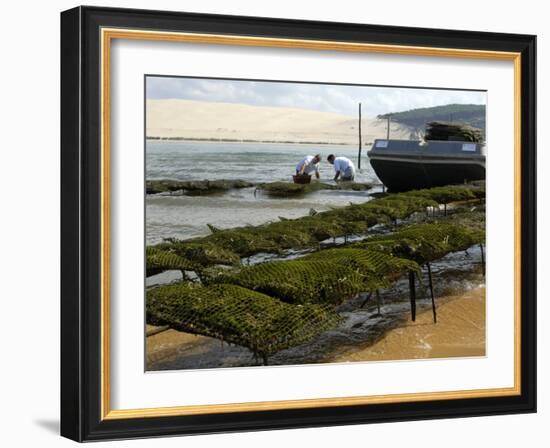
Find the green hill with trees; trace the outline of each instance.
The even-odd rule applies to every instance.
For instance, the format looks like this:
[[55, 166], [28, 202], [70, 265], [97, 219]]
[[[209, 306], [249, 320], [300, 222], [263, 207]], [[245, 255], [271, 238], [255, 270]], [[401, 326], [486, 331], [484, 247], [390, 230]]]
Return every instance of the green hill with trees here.
[[439, 121], [453, 123], [462, 123], [480, 129], [484, 135], [485, 131], [485, 117], [486, 109], [485, 105], [467, 104], [450, 104], [448, 105], [414, 109], [406, 111], [380, 115], [376, 118], [383, 119], [387, 119], [390, 115], [392, 121], [416, 128], [421, 131], [424, 131], [425, 127], [428, 122]]

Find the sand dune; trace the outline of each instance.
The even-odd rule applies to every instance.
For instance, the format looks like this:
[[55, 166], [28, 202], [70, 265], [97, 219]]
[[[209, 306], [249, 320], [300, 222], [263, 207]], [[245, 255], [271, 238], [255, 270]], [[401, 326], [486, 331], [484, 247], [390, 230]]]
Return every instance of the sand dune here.
[[[146, 132], [148, 138], [168, 138], [277, 141], [339, 143], [356, 144], [358, 140], [358, 123], [355, 117], [339, 114], [294, 108], [264, 107], [241, 104], [208, 102], [173, 99], [147, 100]], [[370, 119], [362, 119], [363, 142], [371, 142], [376, 138], [385, 138], [387, 129], [386, 120]], [[391, 123], [391, 138], [409, 139], [415, 130], [397, 123]]]

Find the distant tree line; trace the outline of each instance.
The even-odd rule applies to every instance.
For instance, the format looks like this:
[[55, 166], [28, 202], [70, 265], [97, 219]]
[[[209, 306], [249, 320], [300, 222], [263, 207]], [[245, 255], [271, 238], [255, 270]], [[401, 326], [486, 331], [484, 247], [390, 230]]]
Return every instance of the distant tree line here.
[[447, 105], [424, 108], [419, 108], [401, 112], [378, 115], [378, 119], [386, 119], [390, 115], [392, 121], [416, 128], [423, 131], [428, 122], [438, 121], [454, 123], [462, 123], [479, 129], [485, 134], [486, 121], [485, 116], [486, 109], [485, 105], [467, 104], [451, 104]]

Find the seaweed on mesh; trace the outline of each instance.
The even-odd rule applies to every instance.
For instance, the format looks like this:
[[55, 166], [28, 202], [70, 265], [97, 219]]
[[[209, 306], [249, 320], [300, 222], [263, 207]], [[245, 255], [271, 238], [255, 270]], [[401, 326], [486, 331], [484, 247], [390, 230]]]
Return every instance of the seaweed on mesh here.
[[194, 263], [186, 259], [181, 257], [172, 251], [170, 250], [163, 250], [156, 247], [146, 247], [146, 276], [148, 277], [169, 270], [179, 270], [183, 272], [187, 270], [192, 271], [197, 269], [197, 265]]
[[472, 193], [476, 198], [481, 200], [485, 200], [486, 196], [485, 181], [483, 180], [484, 181], [479, 181], [476, 183], [470, 186], [470, 190]]
[[401, 193], [405, 196], [411, 196], [427, 198], [437, 202], [439, 204], [448, 204], [452, 202], [471, 200], [476, 199], [476, 194], [474, 194], [474, 188], [463, 186], [443, 186], [441, 187], [436, 187], [428, 189], [409, 191], [411, 192]]
[[405, 219], [414, 213], [426, 210], [427, 207], [438, 206], [437, 202], [430, 198], [419, 196], [407, 196], [399, 194], [393, 194], [370, 202], [364, 205], [367, 209], [376, 215], [383, 218], [386, 217], [392, 221]]
[[369, 223], [367, 220], [357, 219], [351, 219], [346, 216], [346, 211], [342, 209], [335, 209], [329, 212], [321, 213], [307, 219], [303, 220], [297, 225], [309, 233], [315, 241], [320, 242], [330, 238], [343, 237], [347, 237], [353, 235], [360, 235], [368, 232]]
[[235, 285], [214, 285], [206, 287], [197, 284], [181, 283], [176, 285], [165, 286], [153, 289], [147, 292], [146, 314], [148, 323], [158, 325], [168, 325], [177, 330], [213, 337], [248, 348], [266, 364], [269, 356], [281, 350], [305, 343], [323, 332], [336, 326], [342, 319], [329, 307], [312, 304], [307, 304], [300, 306], [289, 305], [275, 298]]
[[278, 197], [296, 196], [316, 191], [322, 189], [322, 184], [318, 182], [315, 182], [307, 184], [301, 184], [285, 182], [273, 182], [269, 183], [259, 184], [257, 187], [258, 190], [262, 191], [271, 196]]
[[436, 202], [428, 198], [423, 197], [405, 196], [398, 194], [390, 195], [361, 204], [352, 204], [346, 207], [333, 209], [320, 214], [321, 218], [329, 217], [331, 219], [336, 219], [341, 222], [351, 221], [364, 222], [369, 226], [381, 223], [388, 223], [400, 219], [404, 219], [416, 212], [425, 210], [428, 206], [437, 206]]
[[485, 231], [466, 227], [450, 223], [427, 223], [409, 226], [391, 234], [372, 237], [359, 243], [354, 244], [353, 247], [361, 247], [367, 249], [382, 251], [398, 257], [410, 259], [422, 264], [441, 258], [449, 253], [465, 250], [475, 244], [482, 244], [485, 240]]
[[313, 216], [309, 216], [292, 221], [291, 223], [298, 226], [303, 231], [309, 233], [315, 241], [319, 242], [330, 238], [334, 238], [342, 235], [344, 231], [342, 223], [337, 220], [332, 218], [324, 212], [325, 213], [319, 213]]
[[319, 242], [311, 232], [310, 232], [308, 227], [303, 225], [302, 221], [285, 220], [285, 221], [274, 222], [258, 227], [258, 232], [260, 232], [265, 239], [270, 241], [277, 245], [280, 250], [295, 248], [296, 249], [307, 247], [314, 245]]
[[338, 181], [335, 185], [331, 184], [325, 184], [331, 186], [331, 189], [336, 190], [359, 191], [366, 191], [372, 189], [372, 184], [368, 183], [363, 183], [351, 181]]
[[318, 219], [325, 219], [337, 221], [341, 223], [351, 221], [367, 223], [367, 226], [372, 226], [379, 223], [380, 219], [379, 215], [375, 213], [369, 205], [374, 201], [371, 201], [364, 204], [350, 204], [349, 206], [338, 208], [334, 208], [326, 212], [319, 213]]
[[183, 241], [171, 240], [155, 247], [175, 253], [191, 262], [203, 267], [219, 264], [230, 265], [238, 263], [239, 259], [263, 252], [270, 253], [280, 253], [287, 249], [316, 248], [321, 241], [332, 238], [366, 234], [369, 227], [382, 223], [386, 224], [407, 218], [414, 213], [449, 202], [482, 199], [484, 195], [484, 184], [473, 186], [452, 186], [412, 191], [405, 193], [392, 194], [361, 204], [355, 204], [296, 219], [288, 219], [259, 226], [250, 226], [224, 230], [211, 227], [213, 233], [209, 236]]
[[372, 188], [372, 185], [367, 183], [347, 182], [341, 182], [334, 184], [330, 184], [319, 182], [314, 182], [307, 184], [301, 184], [278, 181], [276, 182], [264, 183], [257, 186], [258, 190], [262, 191], [271, 196], [278, 197], [290, 197], [302, 195], [321, 190], [338, 190], [361, 191], [366, 191]]
[[181, 257], [203, 267], [220, 264], [225, 265], [233, 265], [240, 263], [240, 258], [238, 254], [219, 245], [214, 244], [208, 241], [194, 240], [181, 241], [173, 239], [160, 244], [158, 247], [168, 247], [175, 253]]
[[379, 203], [389, 206], [392, 206], [399, 209], [402, 214], [411, 214], [415, 212], [421, 211], [428, 207], [438, 206], [438, 202], [432, 198], [412, 195], [390, 194], [379, 200]]
[[375, 251], [371, 251], [360, 248], [351, 247], [347, 247], [326, 249], [312, 253], [299, 259], [305, 261], [327, 261], [331, 263], [347, 265], [351, 267], [362, 275], [365, 276], [373, 275], [381, 277], [390, 274], [412, 270], [415, 271], [419, 270], [419, 266], [413, 261]]
[[261, 252], [270, 253], [279, 253], [285, 249], [296, 248], [314, 247], [321, 241], [328, 238], [343, 235], [345, 231], [342, 224], [321, 218], [321, 214], [311, 217], [309, 216], [293, 220], [287, 220], [269, 223], [258, 226], [251, 226], [217, 231], [213, 234], [199, 240], [204, 241], [232, 251], [242, 257], [247, 257]]
[[390, 285], [392, 276], [407, 271], [419, 271], [419, 266], [413, 261], [402, 259], [383, 253], [354, 248], [339, 248], [319, 251], [296, 260], [266, 263], [244, 268], [237, 272], [221, 273], [216, 277], [212, 277], [209, 281], [220, 283], [233, 283], [268, 294], [287, 302], [296, 304], [318, 302], [338, 305], [362, 292], [369, 292]]
[[339, 235], [344, 237], [346, 241], [349, 236], [365, 234], [368, 230], [368, 225], [366, 221], [341, 221], [340, 225], [342, 229], [342, 233], [343, 234]]
[[236, 284], [277, 298], [290, 304], [322, 303], [327, 304], [338, 305], [366, 289], [363, 276], [348, 266], [335, 264], [328, 261], [311, 261], [291, 260], [265, 263], [243, 268], [238, 273], [223, 273], [216, 278], [211, 279], [210, 282]]
[[[200, 271], [203, 285], [187, 283], [157, 288], [147, 291], [147, 317], [149, 323], [166, 324], [180, 330], [214, 337], [249, 348], [267, 364], [267, 357], [280, 350], [305, 342], [337, 324], [339, 318], [332, 308], [361, 292], [369, 292], [388, 286], [402, 272], [419, 272], [419, 265], [441, 257], [450, 252], [466, 249], [475, 243], [484, 243], [484, 212], [454, 213], [434, 223], [409, 226], [391, 234], [372, 237], [365, 241], [340, 248], [321, 250], [297, 260], [273, 262], [238, 269], [240, 258], [260, 252], [277, 252], [289, 248], [318, 247], [319, 242], [327, 238], [367, 232], [368, 227], [381, 222], [405, 218], [415, 212], [442, 203], [484, 198], [484, 186], [474, 187], [443, 187], [385, 196], [370, 202], [322, 212], [316, 215], [257, 226], [223, 230], [213, 229], [214, 233], [206, 237], [183, 241], [171, 240], [147, 249], [147, 272], [160, 272], [167, 269], [193, 270]], [[229, 266], [223, 270], [217, 265]]]
[[226, 191], [232, 189], [248, 188], [254, 186], [253, 183], [242, 180], [194, 180], [182, 181], [167, 179], [160, 180], [146, 180], [146, 194], [154, 194], [181, 191], [185, 194], [192, 195], [211, 194]]
[[474, 230], [485, 231], [486, 219], [486, 215], [484, 206], [476, 206], [469, 210], [465, 211], [459, 211], [448, 214], [447, 216], [438, 218], [438, 221], [442, 223], [450, 223], [468, 228]]
[[242, 257], [247, 257], [261, 252], [276, 253], [280, 251], [280, 247], [275, 243], [265, 238], [257, 228], [251, 226], [232, 229], [222, 230], [204, 238], [205, 241], [235, 253]]
[[391, 286], [392, 282], [402, 274], [410, 271], [420, 273], [420, 266], [414, 261], [407, 259], [401, 258], [382, 252], [353, 247], [344, 247], [340, 248], [328, 249], [315, 252], [300, 259], [306, 261], [324, 260], [334, 264], [343, 265], [351, 268], [356, 272], [363, 276], [363, 292], [371, 292], [381, 288], [386, 288]]

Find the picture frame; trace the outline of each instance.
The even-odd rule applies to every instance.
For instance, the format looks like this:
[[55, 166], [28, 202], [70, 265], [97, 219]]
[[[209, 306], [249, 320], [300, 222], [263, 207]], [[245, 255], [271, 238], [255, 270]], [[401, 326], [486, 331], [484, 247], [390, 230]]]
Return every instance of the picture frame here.
[[[291, 428], [536, 412], [536, 59], [536, 36], [525, 35], [371, 25], [91, 7], [78, 7], [61, 13], [61, 435], [71, 439], [81, 441]], [[197, 43], [203, 45], [235, 45], [253, 49], [276, 48], [339, 52], [354, 54], [370, 53], [512, 62], [514, 69], [514, 161], [514, 179], [508, 179], [514, 190], [514, 248], [515, 252], [514, 285], [514, 386], [505, 388], [341, 397], [216, 404], [125, 409], [112, 409], [110, 322], [111, 311], [110, 290], [111, 286], [110, 253], [115, 236], [110, 231], [112, 211], [110, 198], [111, 172], [111, 94], [109, 81], [111, 72], [111, 43], [117, 39]]]

